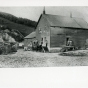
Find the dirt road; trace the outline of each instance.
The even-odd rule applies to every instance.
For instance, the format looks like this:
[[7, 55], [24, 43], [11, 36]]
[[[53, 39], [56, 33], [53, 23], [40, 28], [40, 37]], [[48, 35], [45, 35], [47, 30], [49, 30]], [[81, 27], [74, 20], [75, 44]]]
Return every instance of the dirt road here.
[[28, 51], [18, 50], [18, 52], [14, 54], [4, 55], [0, 55], [0, 65], [1, 69], [2, 67], [6, 68], [10, 67], [8, 68], [15, 68], [19, 67], [17, 68], [32, 67], [51, 67], [66, 66], [88, 66], [88, 56], [71, 56], [73, 57], [69, 56], [62, 56], [57, 53], [44, 53], [36, 52]]

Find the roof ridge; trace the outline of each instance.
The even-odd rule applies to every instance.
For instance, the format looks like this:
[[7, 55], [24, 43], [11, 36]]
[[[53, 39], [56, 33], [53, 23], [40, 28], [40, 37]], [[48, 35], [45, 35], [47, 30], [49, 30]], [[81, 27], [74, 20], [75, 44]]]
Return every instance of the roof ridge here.
[[[56, 16], [67, 17], [67, 16], [58, 15], [50, 14], [43, 14], [45, 15]], [[70, 17], [69, 16], [69, 18], [70, 18]]]
[[44, 15], [48, 15], [55, 16], [59, 16], [63, 17], [72, 18], [82, 19], [85, 20], [82, 18], [76, 17], [64, 16], [60, 15], [48, 14], [42, 14]]

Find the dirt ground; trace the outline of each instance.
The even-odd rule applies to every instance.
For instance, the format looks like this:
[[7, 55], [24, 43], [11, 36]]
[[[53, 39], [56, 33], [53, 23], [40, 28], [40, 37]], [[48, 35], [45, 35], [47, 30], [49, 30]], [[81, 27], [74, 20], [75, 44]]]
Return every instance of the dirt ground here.
[[[14, 54], [4, 55], [0, 55], [0, 67], [3, 68], [17, 68], [32, 67], [51, 67], [66, 66], [88, 66], [88, 56], [62, 56], [58, 54], [60, 53], [47, 53], [35, 52], [31, 51], [17, 50], [19, 51]], [[86, 50], [87, 51], [88, 53], [88, 50]]]

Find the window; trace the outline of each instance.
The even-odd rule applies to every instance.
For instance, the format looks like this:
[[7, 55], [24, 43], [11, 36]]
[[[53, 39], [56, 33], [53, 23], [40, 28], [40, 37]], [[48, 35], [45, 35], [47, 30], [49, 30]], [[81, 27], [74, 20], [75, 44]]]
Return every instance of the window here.
[[69, 37], [67, 37], [66, 40], [66, 45], [68, 46]]
[[46, 37], [44, 39], [46, 42]]
[[45, 30], [48, 30], [46, 28], [48, 27], [45, 26]]
[[43, 37], [41, 40], [41, 46], [43, 43]]
[[42, 31], [40, 27], [39, 28], [39, 33], [42, 33]]
[[42, 40], [43, 42], [43, 37]]

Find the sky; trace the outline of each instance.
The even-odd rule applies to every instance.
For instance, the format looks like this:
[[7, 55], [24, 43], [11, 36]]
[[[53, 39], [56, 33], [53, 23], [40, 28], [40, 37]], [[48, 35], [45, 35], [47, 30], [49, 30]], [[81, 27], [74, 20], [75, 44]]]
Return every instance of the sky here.
[[[76, 6], [71, 7], [73, 6], [46, 6], [45, 8], [46, 14], [60, 15], [63, 16], [70, 16], [70, 13], [72, 13], [72, 17], [82, 18], [86, 20], [88, 23], [88, 7], [86, 6], [81, 6], [83, 7], [79, 6], [78, 7]], [[38, 20], [40, 16], [43, 12], [44, 7], [42, 6], [33, 6], [35, 7], [31, 6], [26, 6], [24, 7], [20, 6], [18, 7], [0, 7], [0, 12], [4, 12], [9, 13], [15, 16], [29, 19], [34, 21], [38, 21]]]

